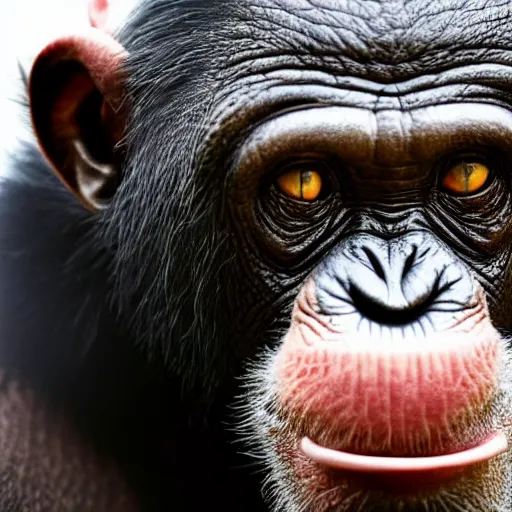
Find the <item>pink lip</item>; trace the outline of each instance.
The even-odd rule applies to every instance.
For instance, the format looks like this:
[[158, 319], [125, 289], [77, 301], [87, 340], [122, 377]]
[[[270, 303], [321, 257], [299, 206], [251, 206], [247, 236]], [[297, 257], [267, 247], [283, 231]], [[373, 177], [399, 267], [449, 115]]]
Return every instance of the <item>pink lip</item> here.
[[307, 457], [316, 462], [334, 469], [368, 473], [395, 473], [424, 472], [464, 468], [494, 458], [507, 451], [508, 447], [508, 442], [505, 434], [501, 432], [494, 435], [480, 445], [464, 451], [447, 455], [427, 457], [382, 457], [361, 455], [339, 451], [319, 446], [308, 438], [304, 437], [301, 442], [301, 450]]

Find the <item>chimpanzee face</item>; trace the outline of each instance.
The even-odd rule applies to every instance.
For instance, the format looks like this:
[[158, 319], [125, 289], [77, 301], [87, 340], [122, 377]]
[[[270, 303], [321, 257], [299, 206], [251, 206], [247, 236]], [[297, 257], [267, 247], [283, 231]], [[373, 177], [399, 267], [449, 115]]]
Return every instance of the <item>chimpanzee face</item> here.
[[91, 159], [79, 145], [71, 189], [98, 211], [97, 234], [113, 250], [113, 296], [131, 332], [154, 349], [162, 349], [170, 368], [201, 403], [215, 404], [229, 393], [238, 393], [237, 435], [263, 464], [269, 509], [306, 512], [393, 511], [505, 511], [511, 509], [512, 459], [508, 448], [512, 402], [512, 370], [506, 333], [510, 326], [512, 295], [510, 291], [512, 122], [511, 9], [509, 2], [448, 0], [439, 2], [262, 0], [175, 3], [161, 0], [147, 3], [119, 38], [126, 51], [124, 88], [130, 105], [122, 140], [116, 139], [121, 164], [102, 145], [93, 156], [107, 168], [100, 199], [91, 183]]
[[[252, 369], [241, 428], [267, 470], [266, 488], [272, 509], [320, 511], [383, 510], [506, 510], [510, 507], [511, 461], [506, 449], [511, 408], [511, 372], [507, 344], [495, 328], [509, 325], [508, 285], [511, 226], [510, 136], [512, 116], [507, 109], [483, 89], [498, 76], [479, 61], [464, 61], [477, 29], [460, 26], [470, 10], [462, 9], [448, 20], [445, 7], [427, 17], [420, 2], [409, 3], [400, 17], [393, 3], [348, 2], [342, 7], [333, 3], [303, 6], [278, 3], [252, 5], [257, 17], [251, 25], [259, 49], [233, 55], [226, 104], [246, 120], [240, 123], [236, 146], [226, 145], [225, 161], [229, 163], [225, 204], [240, 260], [237, 281], [246, 283], [247, 310], [240, 303], [238, 318], [252, 318], [264, 298], [274, 295], [281, 308], [274, 309], [278, 325], [289, 324], [270, 333], [257, 365]], [[433, 49], [457, 41], [449, 53]], [[227, 122], [217, 118], [216, 136]], [[482, 65], [482, 76], [473, 66]]]

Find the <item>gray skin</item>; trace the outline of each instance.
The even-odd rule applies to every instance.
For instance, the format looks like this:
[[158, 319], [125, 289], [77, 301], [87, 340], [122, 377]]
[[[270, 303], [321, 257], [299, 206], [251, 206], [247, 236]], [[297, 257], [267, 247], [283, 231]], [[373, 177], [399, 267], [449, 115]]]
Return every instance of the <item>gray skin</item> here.
[[[175, 438], [172, 431], [142, 418], [143, 434], [157, 437], [151, 448], [170, 448], [173, 466], [161, 464], [162, 494], [148, 492], [157, 510], [261, 510], [295, 512], [401, 511], [406, 512], [507, 512], [511, 510], [512, 462], [509, 455], [437, 491], [401, 495], [339, 478], [327, 493], [307, 491], [272, 443], [271, 434], [282, 419], [277, 398], [279, 386], [270, 373], [290, 321], [291, 310], [303, 285], [312, 275], [321, 289], [326, 267], [335, 281], [349, 254], [350, 243], [358, 249], [365, 238], [411, 242], [395, 265], [403, 266], [419, 234], [438, 259], [427, 262], [427, 289], [435, 289], [431, 279], [449, 266], [461, 280], [444, 292], [463, 310], [477, 281], [484, 290], [493, 324], [503, 332], [503, 352], [507, 352], [512, 303], [510, 262], [512, 243], [510, 162], [512, 155], [512, 7], [507, 0], [390, 1], [286, 0], [226, 1], [212, 14], [212, 3], [152, 1], [140, 9], [149, 17], [135, 20], [117, 35], [130, 54], [127, 66], [131, 114], [123, 143], [122, 180], [108, 207], [91, 220], [96, 243], [109, 249], [108, 289], [120, 316], [118, 337], [165, 356], [166, 385], [178, 389], [179, 398], [158, 403], [171, 409], [173, 422], [185, 425]], [[10, 512], [44, 510], [139, 510], [138, 501], [110, 461], [96, 456], [61, 415], [51, 415], [47, 402], [28, 390], [15, 388], [14, 396], [5, 392], [6, 407], [21, 402], [25, 412], [0, 435], [9, 456], [1, 462], [12, 493], [2, 496]], [[292, 200], [278, 191], [274, 181], [284, 165], [307, 153], [326, 176], [326, 193], [315, 203]], [[443, 170], [469, 155], [486, 162], [493, 172], [486, 190], [469, 197], [453, 197], [438, 186]], [[266, 478], [261, 500], [247, 498], [222, 465], [222, 455], [233, 450], [255, 454]], [[46, 456], [65, 437], [70, 473], [83, 476], [76, 493], [61, 483], [67, 467], [26, 479], [26, 467], [44, 468]], [[500, 396], [486, 420], [473, 418], [479, 429], [503, 426], [510, 410], [511, 370], [505, 357], [499, 376]], [[225, 404], [234, 399], [241, 410], [229, 411], [235, 445], [224, 446]], [[421, 291], [413, 278], [404, 292], [406, 314]], [[337, 486], [353, 490], [346, 501], [326, 501]], [[144, 478], [149, 466], [119, 457], [139, 477]], [[328, 304], [324, 295], [323, 313], [336, 317], [336, 304]], [[213, 436], [193, 427], [194, 423], [211, 427]], [[107, 493], [101, 486], [105, 474], [112, 475]], [[22, 451], [33, 442], [39, 450]], [[198, 465], [189, 470], [187, 456]]]

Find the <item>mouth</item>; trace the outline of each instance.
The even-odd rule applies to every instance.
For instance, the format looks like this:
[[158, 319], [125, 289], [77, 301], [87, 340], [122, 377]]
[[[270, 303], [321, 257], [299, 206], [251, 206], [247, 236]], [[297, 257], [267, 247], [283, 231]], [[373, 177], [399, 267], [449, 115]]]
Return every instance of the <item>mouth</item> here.
[[427, 457], [390, 457], [368, 456], [336, 450], [318, 445], [306, 436], [301, 440], [300, 447], [304, 455], [314, 462], [332, 469], [364, 473], [386, 474], [403, 473], [413, 473], [417, 474], [433, 472], [450, 472], [454, 470], [464, 469], [479, 463], [488, 461], [505, 453], [508, 449], [508, 441], [504, 432], [499, 432], [487, 438], [480, 444], [469, 449], [450, 454]]
[[310, 512], [346, 512], [363, 509], [368, 512], [474, 510], [509, 510], [510, 495], [508, 490], [512, 481], [511, 367], [512, 361], [509, 342], [494, 329], [487, 315], [484, 301], [479, 298], [480, 307], [450, 316], [446, 329], [427, 331], [419, 344], [412, 334], [382, 336], [379, 330], [367, 332], [332, 324], [315, 310], [315, 303], [304, 299], [294, 310], [293, 322], [275, 351], [270, 352], [253, 374], [251, 404], [259, 406], [248, 412], [246, 425], [269, 472], [268, 487], [277, 510], [306, 510]]

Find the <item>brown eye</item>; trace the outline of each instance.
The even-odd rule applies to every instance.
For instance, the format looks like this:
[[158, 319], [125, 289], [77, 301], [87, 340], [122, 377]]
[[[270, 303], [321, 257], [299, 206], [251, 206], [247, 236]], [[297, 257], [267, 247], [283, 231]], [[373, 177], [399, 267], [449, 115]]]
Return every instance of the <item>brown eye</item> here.
[[489, 176], [490, 172], [489, 168], [481, 163], [473, 162], [471, 163], [460, 163], [451, 168], [444, 176], [442, 182], [442, 186], [446, 189], [457, 194], [468, 194], [476, 192], [484, 186]]
[[294, 170], [281, 175], [277, 180], [278, 186], [281, 191], [292, 198], [312, 201], [318, 198], [322, 189], [322, 179], [319, 173], [313, 170]]

